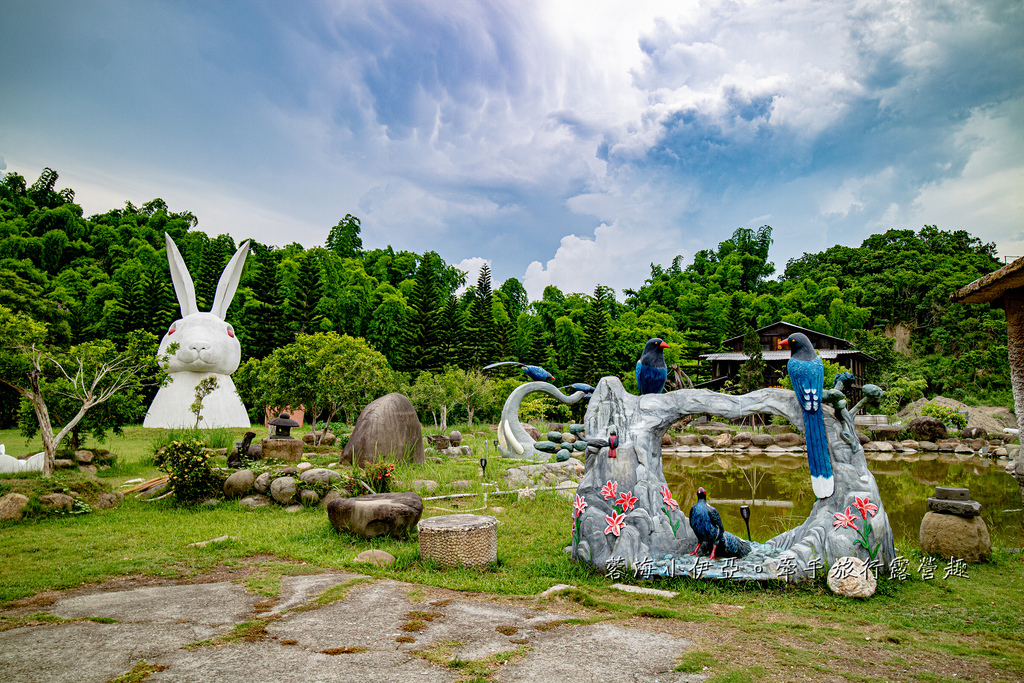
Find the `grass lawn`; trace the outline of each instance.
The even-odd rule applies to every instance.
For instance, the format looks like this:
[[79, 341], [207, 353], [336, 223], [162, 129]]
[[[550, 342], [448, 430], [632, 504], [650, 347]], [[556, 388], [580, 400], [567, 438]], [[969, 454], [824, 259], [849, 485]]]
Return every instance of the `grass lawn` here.
[[[924, 582], [914, 572], [921, 557], [911, 556], [911, 578], [902, 582], [881, 578], [879, 592], [869, 601], [854, 601], [834, 596], [822, 582], [800, 585], [702, 583], [686, 579], [659, 580], [654, 586], [680, 592], [675, 598], [639, 596], [611, 590], [609, 580], [572, 564], [562, 550], [569, 542], [571, 501], [554, 493], [538, 492], [536, 501], [490, 498], [488, 512], [499, 519], [499, 564], [482, 570], [444, 569], [420, 559], [416, 539], [361, 539], [335, 533], [321, 507], [288, 514], [280, 506], [249, 511], [234, 503], [178, 508], [169, 500], [146, 503], [130, 497], [118, 508], [78, 516], [52, 517], [0, 526], [0, 607], [36, 594], [127, 575], [151, 575], [187, 580], [219, 571], [245, 582], [250, 590], [269, 596], [278, 592], [281, 575], [338, 568], [435, 587], [484, 593], [493, 600], [521, 603], [559, 582], [576, 587], [541, 601], [543, 606], [566, 614], [564, 628], [605, 620], [623, 620], [678, 633], [694, 641], [694, 647], [680, 659], [678, 670], [710, 673], [712, 681], [794, 680], [809, 679], [958, 681], [1024, 680], [1024, 559], [1019, 549], [996, 548], [992, 562], [968, 567], [969, 578], [942, 578], [943, 561], [934, 580]], [[115, 486], [127, 479], [160, 475], [151, 463], [153, 430], [132, 428], [102, 445], [120, 455], [118, 466], [99, 474]], [[486, 437], [467, 438], [477, 455], [471, 458], [397, 467], [396, 480], [435, 479], [447, 493], [458, 478], [475, 482], [470, 491], [483, 492], [477, 459], [490, 442]], [[473, 511], [483, 504], [482, 496], [427, 502], [424, 516]], [[356, 553], [377, 547], [396, 556], [397, 564], [385, 568], [353, 563]], [[40, 448], [11, 431], [0, 431], [0, 440], [12, 455]], [[496, 483], [502, 470], [522, 463], [498, 458], [491, 447], [487, 476]], [[227, 535], [231, 540], [195, 549], [187, 544]], [[317, 460], [323, 464], [337, 456], [324, 455]]]

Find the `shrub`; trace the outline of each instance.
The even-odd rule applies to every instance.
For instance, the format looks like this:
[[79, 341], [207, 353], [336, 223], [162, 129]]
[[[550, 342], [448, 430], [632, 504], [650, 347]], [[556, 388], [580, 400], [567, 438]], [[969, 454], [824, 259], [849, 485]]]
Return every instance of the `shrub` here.
[[389, 491], [392, 482], [395, 464], [380, 461], [374, 463], [368, 464], [365, 471], [364, 478], [369, 487], [378, 493], [384, 493]]
[[157, 468], [169, 475], [169, 487], [174, 494], [177, 501], [183, 503], [193, 503], [199, 501], [216, 487], [217, 483], [209, 464], [210, 454], [203, 441], [191, 440], [174, 441], [157, 452], [154, 459]]
[[964, 429], [967, 425], [967, 417], [950, 406], [938, 403], [929, 402], [922, 407], [920, 413], [923, 416], [928, 416], [933, 417], [941, 421], [948, 427], [960, 430]]

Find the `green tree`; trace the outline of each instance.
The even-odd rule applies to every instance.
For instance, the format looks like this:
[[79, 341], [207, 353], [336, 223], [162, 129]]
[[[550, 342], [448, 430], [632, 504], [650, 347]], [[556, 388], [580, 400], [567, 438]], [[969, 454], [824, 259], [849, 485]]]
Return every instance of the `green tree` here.
[[326, 244], [326, 247], [342, 258], [356, 258], [362, 250], [362, 241], [360, 236], [361, 228], [360, 219], [347, 213], [330, 231]]
[[743, 347], [743, 353], [748, 356], [748, 359], [739, 370], [739, 380], [742, 393], [748, 393], [764, 386], [766, 364], [763, 357], [761, 340], [754, 327], [748, 325], [748, 329], [744, 336]]

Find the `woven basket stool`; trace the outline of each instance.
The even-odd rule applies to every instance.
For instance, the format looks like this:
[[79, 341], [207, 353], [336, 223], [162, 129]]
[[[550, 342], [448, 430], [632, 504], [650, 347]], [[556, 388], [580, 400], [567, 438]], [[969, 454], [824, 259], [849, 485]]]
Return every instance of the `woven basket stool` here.
[[482, 565], [497, 561], [497, 521], [495, 517], [484, 515], [456, 514], [423, 519], [418, 524], [418, 532], [420, 552], [423, 558], [435, 560], [446, 566], [456, 566], [461, 563], [466, 566]]

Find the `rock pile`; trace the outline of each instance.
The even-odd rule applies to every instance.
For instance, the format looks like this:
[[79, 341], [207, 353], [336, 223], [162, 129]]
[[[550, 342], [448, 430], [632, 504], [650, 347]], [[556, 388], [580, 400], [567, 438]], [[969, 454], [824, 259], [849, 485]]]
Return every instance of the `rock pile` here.
[[569, 424], [567, 432], [549, 431], [543, 435], [545, 439], [536, 441], [533, 445], [535, 449], [544, 453], [555, 454], [557, 462], [567, 462], [574, 452], [581, 453], [586, 450], [586, 446], [584, 430], [584, 424]]
[[229, 499], [240, 499], [240, 504], [251, 509], [267, 506], [275, 502], [284, 505], [300, 504], [307, 507], [326, 503], [339, 496], [336, 492], [329, 492], [323, 496], [316, 490], [320, 484], [328, 487], [342, 477], [338, 472], [324, 468], [309, 468], [299, 473], [296, 469], [288, 467], [274, 473], [264, 472], [257, 476], [252, 470], [246, 469], [239, 470], [228, 476], [223, 485], [224, 496]]
[[569, 481], [577, 482], [584, 472], [584, 464], [573, 457], [563, 462], [526, 465], [506, 470], [504, 476], [507, 487], [518, 488], [525, 486], [554, 486]]
[[971, 562], [979, 562], [991, 556], [991, 542], [987, 527], [980, 515], [982, 507], [979, 502], [970, 500], [968, 488], [946, 487], [938, 486], [934, 497], [928, 499], [929, 512], [925, 514], [920, 527], [920, 541], [922, 552], [947, 558], [956, 558]]

